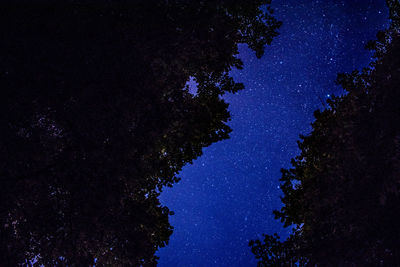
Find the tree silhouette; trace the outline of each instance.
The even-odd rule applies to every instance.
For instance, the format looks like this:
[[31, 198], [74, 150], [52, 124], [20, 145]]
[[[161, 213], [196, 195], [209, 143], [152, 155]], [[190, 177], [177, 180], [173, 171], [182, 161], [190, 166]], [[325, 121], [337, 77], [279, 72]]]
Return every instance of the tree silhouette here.
[[[259, 0], [249, 2], [236, 0], [202, 1], [161, 0], [137, 1], [118, 0], [108, 1], [71, 0], [54, 2], [48, 1], [37, 2], [19, 1], [3, 5], [1, 14], [0, 75], [0, 266], [14, 266], [35, 261], [35, 265], [102, 266], [151, 266], [156, 264], [155, 251], [166, 244], [173, 230], [168, 221], [169, 209], [160, 204], [158, 196], [164, 186], [170, 186], [178, 180], [177, 173], [186, 164], [201, 155], [203, 147], [228, 137], [231, 130], [226, 124], [229, 119], [228, 105], [220, 97], [226, 92], [235, 92], [243, 88], [242, 84], [234, 82], [228, 73], [233, 68], [241, 68], [242, 62], [236, 57], [239, 43], [247, 43], [260, 58], [264, 48], [277, 34], [280, 23], [272, 17], [269, 1]], [[197, 95], [190, 94], [186, 83], [191, 77], [198, 83]]]
[[[392, 24], [388, 31], [377, 33], [377, 41], [370, 43], [368, 47], [375, 50], [375, 62], [363, 71], [338, 75], [338, 82], [347, 91], [346, 95], [328, 100], [329, 107], [323, 111], [316, 111], [311, 134], [307, 136], [302, 136], [299, 145], [301, 152], [292, 162], [293, 169], [282, 170], [281, 187], [284, 194], [281, 199], [284, 205], [282, 209], [274, 212], [276, 218], [281, 220], [286, 227], [296, 225], [294, 232], [285, 242], [268, 235], [264, 242], [254, 241], [250, 244], [258, 257], [262, 257], [258, 266], [270, 266], [271, 262], [281, 260], [280, 266], [348, 266], [400, 266], [400, 232], [397, 221], [400, 210], [400, 94], [400, 35], [399, 20], [400, 4], [398, 0], [387, 1], [389, 7]], [[264, 252], [274, 251], [271, 257], [265, 257]], [[291, 252], [282, 255], [286, 251]]]

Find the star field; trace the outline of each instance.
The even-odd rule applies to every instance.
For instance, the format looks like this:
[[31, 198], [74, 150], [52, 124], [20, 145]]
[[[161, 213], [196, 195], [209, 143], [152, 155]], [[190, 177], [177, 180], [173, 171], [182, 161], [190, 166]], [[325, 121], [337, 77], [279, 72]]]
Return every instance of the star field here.
[[161, 257], [158, 266], [256, 266], [256, 261], [247, 245], [249, 240], [259, 238], [264, 233], [278, 232], [283, 237], [289, 232], [272, 216], [272, 211], [280, 207], [280, 191], [279, 187], [280, 169], [289, 167], [290, 159], [298, 153], [296, 142], [300, 134], [307, 134], [310, 130], [314, 110], [324, 108], [326, 99], [332, 95], [344, 93], [334, 83], [337, 73], [350, 71], [367, 66], [371, 59], [371, 53], [363, 49], [367, 41], [375, 38], [376, 32], [388, 26], [388, 15], [384, 0], [314, 0], [310, 1], [274, 0], [273, 5], [276, 17], [283, 22], [279, 36], [275, 38], [271, 46], [266, 47], [265, 55], [260, 59], [256, 58], [253, 52], [244, 46], [240, 46], [240, 57], [244, 63], [244, 70], [232, 70], [235, 80], [244, 83], [246, 88], [238, 93], [224, 96], [230, 107], [232, 118], [229, 124], [233, 131], [230, 139], [212, 145], [204, 150], [204, 155], [185, 168], [180, 174], [182, 180], [172, 188], [165, 189], [161, 196], [162, 203], [176, 213], [170, 219], [174, 232], [167, 247], [160, 249], [157, 255]]

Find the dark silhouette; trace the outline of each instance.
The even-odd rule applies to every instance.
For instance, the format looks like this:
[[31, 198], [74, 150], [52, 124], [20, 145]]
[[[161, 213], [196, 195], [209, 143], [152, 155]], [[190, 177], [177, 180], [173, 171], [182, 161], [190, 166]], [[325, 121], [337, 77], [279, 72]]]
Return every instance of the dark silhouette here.
[[282, 209], [274, 212], [277, 219], [281, 220], [285, 226], [295, 226], [293, 233], [286, 241], [280, 241], [278, 236], [265, 235], [265, 241], [258, 240], [249, 242], [253, 252], [260, 261], [258, 266], [400, 266], [400, 230], [398, 221], [400, 212], [400, 39], [400, 2], [396, 0], [388, 0], [392, 23], [388, 31], [377, 33], [377, 41], [370, 43], [368, 47], [375, 50], [375, 62], [361, 72], [338, 75], [338, 82], [347, 91], [346, 95], [328, 100], [329, 107], [323, 111], [316, 111], [312, 133], [308, 136], [302, 136], [299, 145], [302, 153], [292, 160], [292, 169], [282, 170], [281, 187], [283, 194], [282, 201], [284, 205]]
[[[231, 130], [226, 124], [230, 116], [221, 95], [242, 89], [243, 85], [235, 82], [228, 74], [232, 67], [241, 68], [242, 62], [236, 57], [239, 43], [246, 43], [261, 57], [265, 44], [270, 44], [281, 24], [271, 16], [268, 0], [244, 1], [182, 1], [178, 0], [140, 1], [113, 0], [79, 1], [19, 1], [2, 5], [1, 17], [0, 70], [0, 266], [15, 266], [34, 260], [37, 264], [79, 266], [124, 266], [155, 265], [157, 259], [154, 254], [158, 248], [166, 245], [173, 230], [168, 221], [169, 209], [160, 205], [158, 196], [164, 186], [170, 186], [180, 179], [175, 175], [184, 165], [201, 155], [203, 147], [226, 138]], [[197, 94], [191, 94], [185, 85], [191, 76], [198, 84]]]

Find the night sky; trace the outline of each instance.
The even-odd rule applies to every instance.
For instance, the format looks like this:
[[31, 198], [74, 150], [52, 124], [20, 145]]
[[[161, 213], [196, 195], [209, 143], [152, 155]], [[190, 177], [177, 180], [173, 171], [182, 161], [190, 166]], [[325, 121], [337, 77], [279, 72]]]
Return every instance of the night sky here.
[[274, 0], [275, 16], [283, 22], [279, 37], [275, 38], [272, 45], [267, 47], [265, 55], [259, 61], [245, 45], [240, 47], [240, 57], [244, 62], [244, 69], [231, 71], [236, 81], [244, 82], [246, 88], [238, 93], [224, 96], [229, 105], [232, 118], [229, 124], [233, 130], [230, 139], [212, 145], [204, 150], [204, 155], [183, 169], [180, 175], [182, 180], [172, 188], [165, 189], [161, 196], [162, 203], [176, 213], [170, 219], [174, 232], [167, 247], [159, 250], [157, 255], [161, 257], [158, 266], [256, 266], [256, 261], [248, 246], [248, 240], [260, 238], [263, 233], [271, 234], [277, 232], [284, 236], [288, 232], [272, 215], [273, 209], [279, 209], [281, 192], [279, 188], [280, 168], [290, 167], [290, 159], [299, 152], [296, 144], [299, 134], [306, 134], [311, 130], [310, 124], [313, 120], [313, 111], [324, 107], [324, 102], [330, 95], [343, 93], [334, 83], [337, 73], [350, 71], [367, 66], [371, 59], [371, 53], [363, 49], [366, 42], [375, 38], [376, 32], [388, 26], [388, 15], [384, 0], [302, 0]]

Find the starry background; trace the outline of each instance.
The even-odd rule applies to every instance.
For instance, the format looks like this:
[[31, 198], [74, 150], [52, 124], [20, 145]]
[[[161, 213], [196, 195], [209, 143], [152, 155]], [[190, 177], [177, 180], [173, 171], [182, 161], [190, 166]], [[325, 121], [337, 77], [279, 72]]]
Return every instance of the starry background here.
[[241, 45], [239, 57], [244, 61], [244, 70], [233, 70], [232, 74], [236, 81], [244, 83], [246, 88], [238, 93], [223, 96], [230, 105], [232, 119], [229, 124], [233, 130], [231, 138], [204, 149], [204, 154], [191, 165], [186, 166], [180, 174], [182, 180], [172, 188], [165, 189], [161, 196], [162, 203], [176, 213], [169, 219], [175, 229], [168, 246], [159, 250], [157, 255], [161, 257], [158, 266], [256, 266], [256, 261], [248, 246], [248, 240], [260, 238], [263, 233], [271, 234], [277, 232], [282, 236], [286, 236], [290, 230], [283, 228], [281, 223], [275, 220], [272, 211], [281, 207], [279, 186], [280, 168], [290, 167], [290, 159], [299, 152], [296, 142], [299, 135], [310, 133], [314, 110], [324, 108], [325, 102], [330, 95], [343, 93], [334, 82], [338, 72], [347, 72], [367, 66], [371, 60], [371, 53], [365, 50], [364, 46], [368, 40], [375, 39], [376, 32], [388, 26], [388, 13], [384, 0], [275, 0], [272, 5], [275, 10], [275, 16], [283, 22], [279, 36], [275, 38], [271, 46], [266, 47], [266, 53], [261, 59], [257, 59], [252, 51]]

